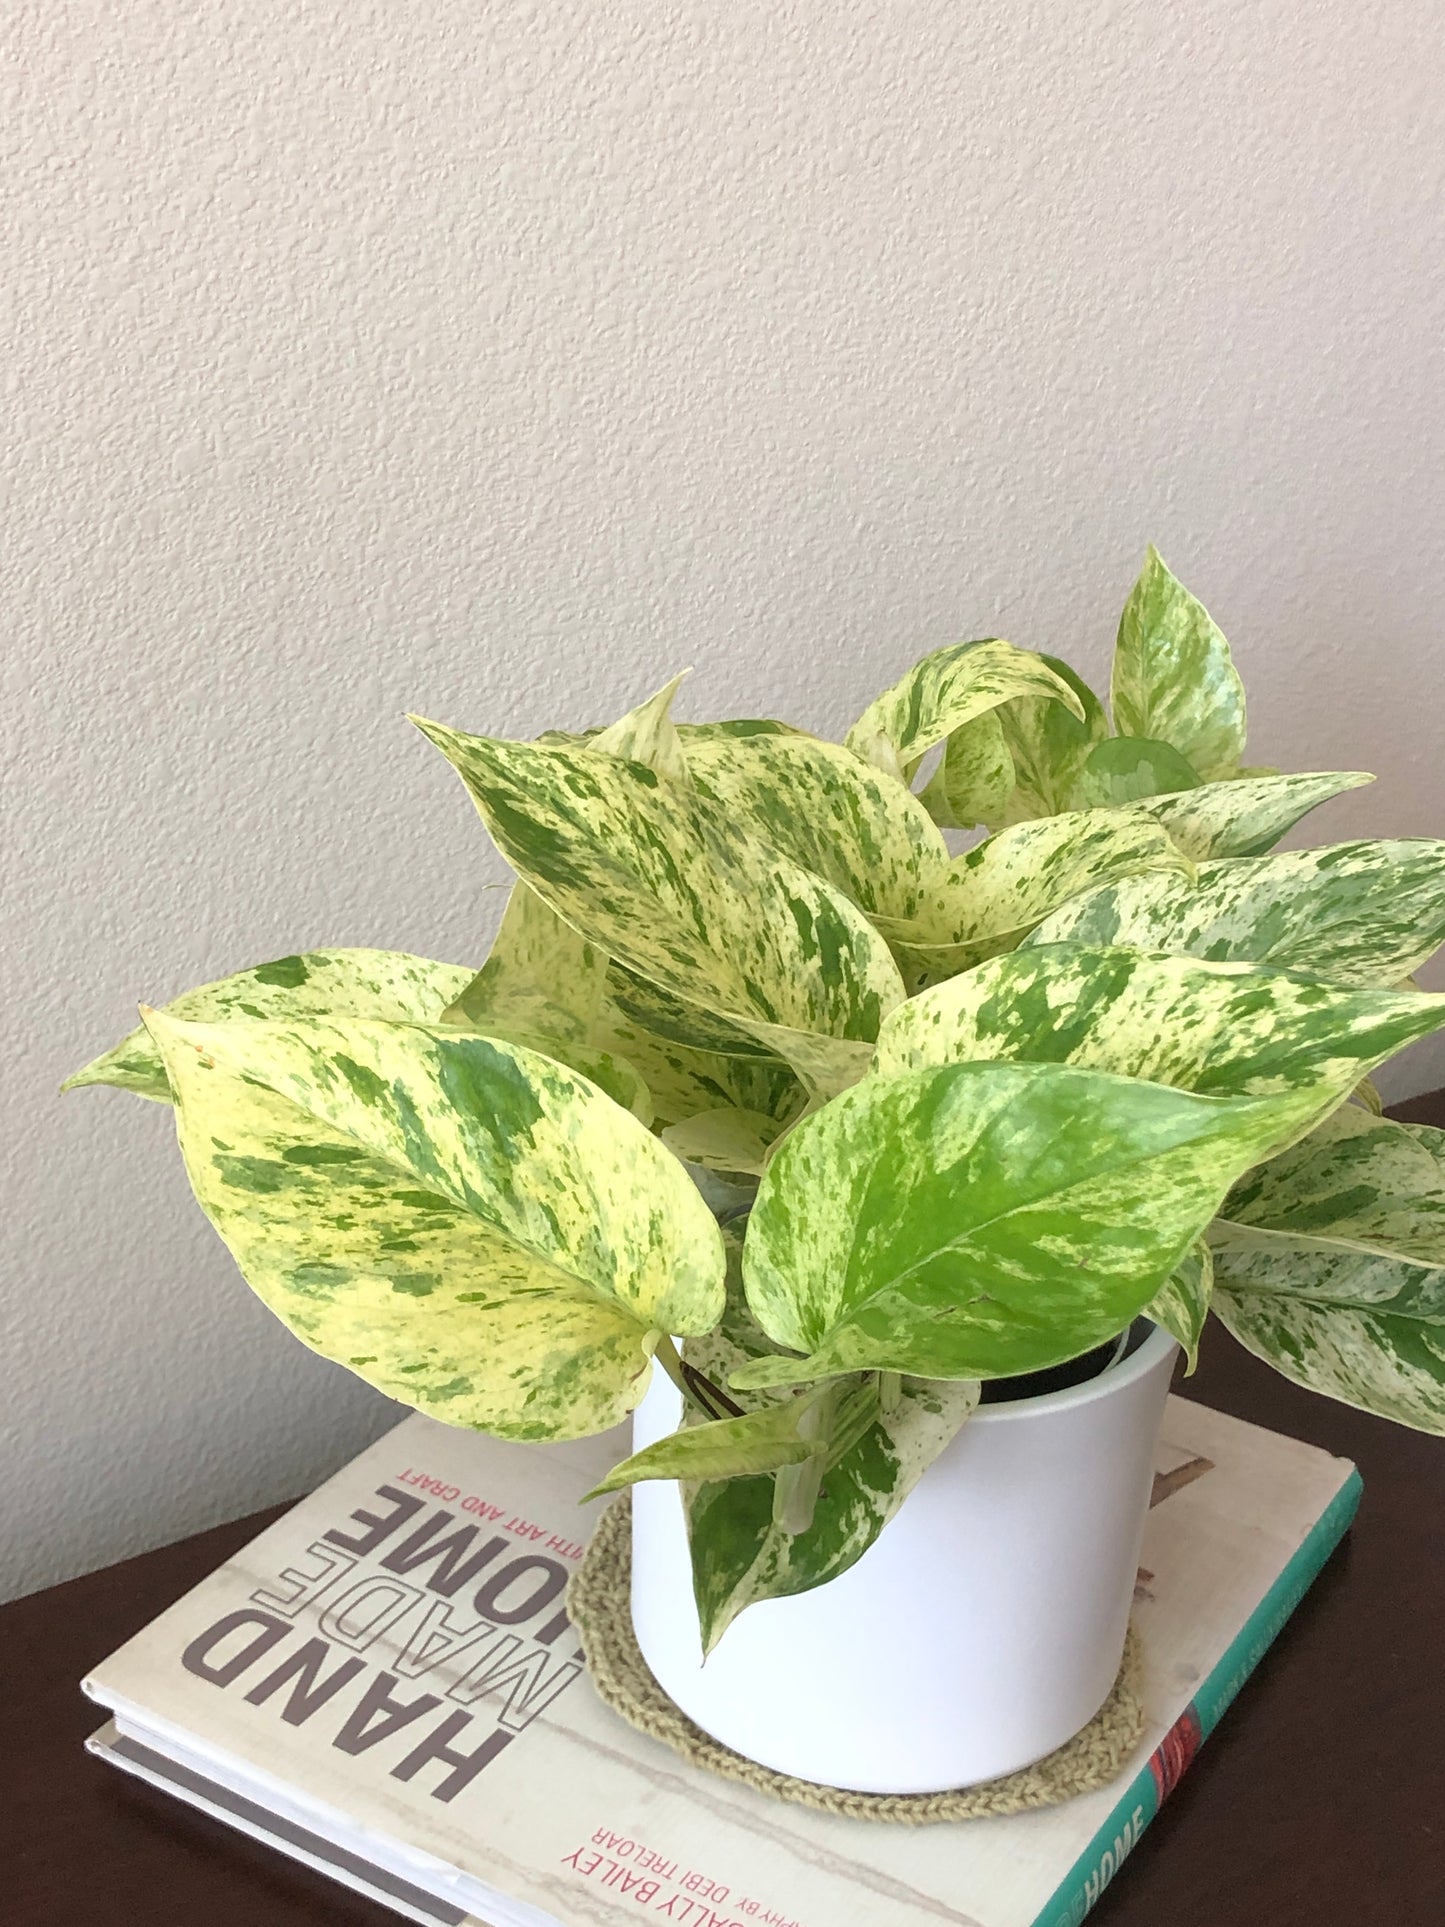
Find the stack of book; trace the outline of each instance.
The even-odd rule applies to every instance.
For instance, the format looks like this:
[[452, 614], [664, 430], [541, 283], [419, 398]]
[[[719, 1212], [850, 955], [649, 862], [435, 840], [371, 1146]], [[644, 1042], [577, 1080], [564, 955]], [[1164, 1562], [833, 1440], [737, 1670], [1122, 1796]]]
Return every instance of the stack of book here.
[[[626, 1725], [592, 1694], [563, 1601], [597, 1512], [577, 1501], [628, 1446], [617, 1435], [560, 1446], [510, 1445], [411, 1416], [99, 1666], [84, 1686], [111, 1716], [88, 1744], [100, 1756], [429, 1927], [546, 1927], [651, 1920], [703, 1927], [1068, 1927], [1084, 1918], [1313, 1579], [1352, 1518], [1361, 1484], [1350, 1464], [1176, 1397], [1167, 1407], [1136, 1595], [1148, 1725], [1134, 1758], [1113, 1786], [1044, 1811], [916, 1828], [832, 1817], [706, 1775]], [[878, 1640], [907, 1639], [907, 1626], [885, 1626]]]

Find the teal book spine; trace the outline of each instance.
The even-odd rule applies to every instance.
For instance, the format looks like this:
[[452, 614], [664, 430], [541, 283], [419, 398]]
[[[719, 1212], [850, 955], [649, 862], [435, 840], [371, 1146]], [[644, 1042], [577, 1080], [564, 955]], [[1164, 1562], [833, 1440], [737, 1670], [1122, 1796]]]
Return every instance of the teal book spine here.
[[1034, 1927], [1079, 1927], [1239, 1691], [1288, 1620], [1354, 1518], [1362, 1490], [1359, 1472], [1353, 1469], [1298, 1550], [1145, 1765], [1135, 1777], [1034, 1923]]

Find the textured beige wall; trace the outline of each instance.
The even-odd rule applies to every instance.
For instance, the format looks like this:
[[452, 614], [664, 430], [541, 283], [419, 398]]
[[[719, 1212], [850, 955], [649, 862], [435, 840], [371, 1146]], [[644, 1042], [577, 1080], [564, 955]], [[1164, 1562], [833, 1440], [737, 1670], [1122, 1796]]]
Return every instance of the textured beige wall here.
[[[1444, 84], [1435, 0], [1198, 0], [1194, 6], [922, 3], [460, 4], [458, 0], [13, 0], [3, 11], [3, 496], [5, 1120], [1, 1590], [40, 1584], [297, 1489], [386, 1423], [390, 1408], [295, 1346], [250, 1298], [185, 1193], [165, 1113], [108, 1091], [56, 1097], [60, 1076], [129, 1025], [136, 1003], [308, 943], [380, 943], [465, 961], [481, 954], [500, 872], [448, 771], [400, 719], [404, 708], [519, 735], [612, 712], [692, 662], [691, 713], [754, 708], [835, 730], [922, 645], [988, 632], [1064, 652], [1102, 676], [1116, 610], [1147, 538], [1205, 595], [1233, 639], [1253, 693], [1254, 760], [1378, 769], [1380, 784], [1319, 820], [1326, 834], [1445, 830], [1440, 665]], [[1445, 1080], [1445, 1063], [1416, 1060], [1396, 1091]]]

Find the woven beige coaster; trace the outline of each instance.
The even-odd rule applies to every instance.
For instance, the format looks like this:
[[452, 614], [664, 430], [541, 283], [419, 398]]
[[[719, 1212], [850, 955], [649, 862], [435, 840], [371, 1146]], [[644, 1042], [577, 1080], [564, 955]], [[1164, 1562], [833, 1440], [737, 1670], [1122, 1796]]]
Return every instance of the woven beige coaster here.
[[882, 1795], [837, 1789], [774, 1772], [732, 1751], [697, 1728], [664, 1693], [645, 1663], [633, 1631], [630, 1606], [630, 1496], [625, 1493], [603, 1513], [582, 1563], [569, 1584], [567, 1603], [593, 1685], [604, 1702], [635, 1728], [663, 1743], [692, 1764], [776, 1798], [850, 1818], [916, 1825], [1011, 1814], [1053, 1805], [1106, 1785], [1119, 1775], [1143, 1732], [1144, 1713], [1139, 1694], [1141, 1655], [1137, 1633], [1131, 1627], [1120, 1673], [1104, 1706], [1090, 1723], [1049, 1757], [1008, 1775], [961, 1789], [932, 1794]]

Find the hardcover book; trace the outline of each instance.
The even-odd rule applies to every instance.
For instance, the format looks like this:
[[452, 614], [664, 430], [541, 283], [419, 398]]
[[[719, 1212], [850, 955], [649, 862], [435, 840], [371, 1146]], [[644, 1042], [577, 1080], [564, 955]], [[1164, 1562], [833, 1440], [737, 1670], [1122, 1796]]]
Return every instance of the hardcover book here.
[[[1052, 1808], [1004, 1818], [911, 1828], [827, 1816], [706, 1775], [620, 1721], [590, 1690], [563, 1600], [599, 1508], [577, 1501], [628, 1446], [621, 1433], [561, 1446], [512, 1445], [412, 1416], [282, 1518], [101, 1665], [84, 1687], [112, 1716], [88, 1744], [103, 1757], [430, 1927], [569, 1927], [653, 1920], [697, 1927], [1073, 1927], [1082, 1921], [1315, 1576], [1353, 1517], [1361, 1482], [1349, 1463], [1174, 1396], [1166, 1411], [1136, 1593], [1147, 1725], [1134, 1757], [1114, 1785]], [[879, 1640], [908, 1638], [907, 1626], [879, 1626]]]

